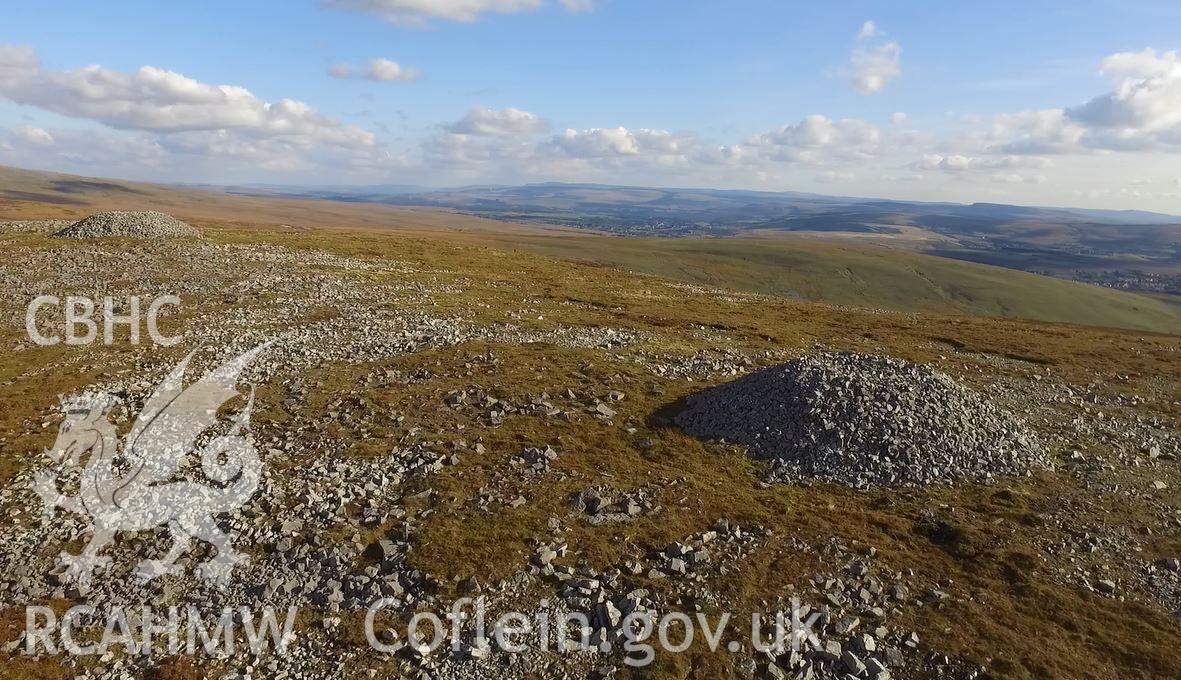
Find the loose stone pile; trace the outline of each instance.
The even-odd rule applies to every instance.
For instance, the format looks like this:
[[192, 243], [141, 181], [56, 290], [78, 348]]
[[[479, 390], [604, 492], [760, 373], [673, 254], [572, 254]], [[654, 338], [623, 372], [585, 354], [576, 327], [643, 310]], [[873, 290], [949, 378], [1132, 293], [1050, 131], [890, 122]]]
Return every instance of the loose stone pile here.
[[201, 233], [198, 229], [169, 215], [155, 211], [111, 211], [98, 213], [85, 218], [55, 233], [54, 236], [66, 238], [93, 238], [112, 237], [147, 238], [201, 237]]
[[682, 428], [696, 436], [745, 444], [756, 457], [775, 459], [780, 464], [772, 476], [778, 480], [816, 479], [854, 486], [917, 486], [966, 480], [987, 481], [1000, 476], [1022, 475], [1049, 464], [1042, 447], [1021, 421], [981, 396], [931, 368], [896, 359], [845, 352], [818, 354], [760, 371], [689, 398], [687, 408], [675, 419]]

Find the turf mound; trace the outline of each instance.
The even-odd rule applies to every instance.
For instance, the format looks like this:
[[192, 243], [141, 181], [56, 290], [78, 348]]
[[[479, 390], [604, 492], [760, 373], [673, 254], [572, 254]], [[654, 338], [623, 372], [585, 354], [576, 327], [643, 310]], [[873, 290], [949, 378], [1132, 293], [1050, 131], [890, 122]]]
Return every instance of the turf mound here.
[[685, 410], [677, 416], [677, 424], [694, 436], [743, 444], [757, 457], [777, 460], [773, 477], [782, 480], [816, 479], [862, 488], [872, 486], [917, 486], [966, 480], [986, 481], [1005, 476], [1024, 475], [1049, 464], [1040, 443], [1019, 419], [951, 378], [928, 367], [896, 359], [851, 353], [822, 353], [766, 369], [690, 397]]
[[98, 213], [85, 218], [55, 233], [54, 236], [66, 238], [96, 238], [113, 237], [136, 238], [161, 238], [200, 237], [201, 233], [198, 229], [169, 215], [154, 211], [112, 211]]

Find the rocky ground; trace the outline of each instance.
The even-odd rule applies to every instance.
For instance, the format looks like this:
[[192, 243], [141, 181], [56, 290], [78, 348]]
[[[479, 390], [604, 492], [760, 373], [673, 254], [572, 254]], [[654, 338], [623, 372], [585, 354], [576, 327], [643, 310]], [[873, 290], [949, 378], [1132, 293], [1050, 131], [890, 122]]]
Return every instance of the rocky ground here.
[[[4, 677], [574, 677], [1166, 677], [1181, 664], [1181, 462], [1181, 338], [1004, 321], [908, 316], [829, 308], [670, 283], [434, 238], [204, 226], [205, 239], [52, 239], [60, 224], [10, 223], [1, 228], [0, 491], [0, 629]], [[199, 578], [194, 567], [212, 553], [200, 543], [180, 562], [185, 571], [146, 582], [128, 576], [139, 560], [168, 551], [166, 530], [126, 533], [103, 552], [113, 560], [89, 585], [70, 579], [56, 562], [60, 551], [78, 552], [88, 535], [88, 519], [60, 510], [48, 521], [31, 486], [62, 419], [57, 395], [100, 389], [120, 397], [111, 419], [125, 433], [160, 380], [191, 350], [193, 377], [267, 340], [272, 342], [241, 378], [258, 387], [249, 437], [264, 461], [261, 485], [245, 506], [218, 518], [249, 557], [223, 590]], [[144, 602], [220, 611], [223, 606], [299, 607], [296, 639], [288, 653], [189, 658], [124, 651], [84, 658], [22, 654], [25, 606], [138, 605]], [[463, 597], [484, 597], [490, 612], [585, 616], [561, 635], [589, 640], [594, 650], [509, 653], [476, 638], [467, 620], [456, 649], [373, 651], [361, 631], [367, 606], [387, 598], [378, 626], [381, 642], [404, 644], [406, 624], [417, 612], [445, 613]], [[24, 330], [28, 301], [43, 295], [181, 297], [161, 326], [185, 339], [175, 347], [132, 345], [123, 332], [112, 346], [34, 346]], [[683, 653], [662, 652], [643, 670], [628, 666], [624, 618], [636, 612], [734, 617], [715, 651], [700, 637]], [[794, 597], [805, 620], [816, 613], [817, 648], [760, 652], [750, 634], [750, 615], [789, 611]], [[42, 332], [61, 332], [60, 319], [49, 308], [38, 317]], [[200, 480], [196, 463], [181, 472]]]

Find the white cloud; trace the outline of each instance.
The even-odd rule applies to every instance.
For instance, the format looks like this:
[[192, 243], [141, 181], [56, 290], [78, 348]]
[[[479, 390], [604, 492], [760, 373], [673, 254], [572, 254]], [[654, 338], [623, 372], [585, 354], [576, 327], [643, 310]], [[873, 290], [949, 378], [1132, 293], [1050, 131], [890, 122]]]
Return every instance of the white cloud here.
[[523, 167], [536, 163], [538, 138], [550, 129], [549, 123], [536, 114], [515, 108], [493, 109], [476, 105], [459, 120], [442, 126], [440, 133], [423, 141], [423, 151], [426, 162], [475, 177], [485, 172], [492, 172], [502, 177], [516, 173]]
[[[328, 118], [305, 103], [290, 98], [266, 103], [241, 86], [207, 84], [168, 70], [147, 66], [132, 72], [118, 72], [97, 65], [62, 71], [42, 69], [32, 49], [0, 44], [0, 99], [113, 128], [105, 132], [100, 128], [62, 130], [28, 126], [9, 131], [5, 150], [14, 162], [31, 167], [50, 167], [86, 172], [87, 163], [131, 177], [157, 178], [170, 169], [178, 179], [208, 164], [219, 171], [306, 170], [375, 168], [401, 162], [381, 148], [372, 132]], [[147, 168], [165, 169], [161, 175]]]
[[255, 181], [298, 173], [306, 181], [320, 180], [327, 172], [336, 177], [362, 181], [411, 165], [412, 161], [379, 148], [355, 149], [314, 144], [300, 138], [257, 138], [226, 130], [177, 132], [165, 134], [131, 131], [80, 129], [52, 129], [44, 131], [54, 139], [52, 144], [39, 143], [35, 134], [31, 137], [18, 129], [6, 136], [0, 130], [0, 136], [6, 143], [0, 163], [92, 175], [101, 167], [103, 175], [158, 181]]
[[600, 158], [616, 156], [631, 156], [638, 155], [640, 151], [636, 137], [623, 126], [608, 129], [600, 128], [582, 131], [567, 129], [551, 140], [554, 147], [571, 156], [581, 158]]
[[1063, 109], [1027, 110], [1013, 114], [1001, 114], [994, 119], [989, 136], [1000, 152], [1018, 154], [1056, 154], [1077, 152], [1087, 132], [1085, 127], [1071, 120]]
[[[435, 183], [536, 181], [551, 179], [659, 184], [739, 186], [825, 191], [825, 183], [842, 182], [841, 193], [876, 195], [880, 185], [910, 197], [965, 200], [1060, 201], [1073, 190], [1085, 192], [1115, 175], [1124, 158], [1135, 161], [1136, 176], [1153, 180], [1152, 186], [1178, 196], [1176, 152], [1181, 152], [1181, 100], [1176, 99], [1181, 59], [1176, 54], [1147, 51], [1112, 55], [1103, 61], [1103, 72], [1112, 79], [1111, 91], [1075, 107], [1049, 108], [961, 119], [955, 135], [920, 129], [901, 111], [874, 121], [813, 115], [742, 139], [713, 139], [652, 126], [552, 127], [545, 117], [523, 109], [475, 106], [458, 119], [435, 126], [426, 138], [409, 142], [405, 150], [389, 151], [372, 133], [325, 116], [306, 104], [286, 98], [269, 104], [242, 87], [209, 84], [150, 65], [128, 73], [96, 66], [62, 71], [43, 68], [31, 48], [0, 44], [0, 98], [101, 124], [59, 129], [52, 116], [28, 119], [30, 126], [0, 130], [0, 162], [84, 172], [96, 166], [129, 177], [192, 179], [197, 169], [246, 175], [252, 180], [274, 177], [319, 179], [326, 175], [369, 183], [413, 167], [416, 175], [397, 178]], [[334, 77], [407, 80], [413, 71], [387, 59], [332, 67]], [[859, 36], [858, 51], [887, 48], [886, 36], [873, 25]], [[898, 74], [894, 74], [861, 89], [874, 91]], [[1065, 153], [1070, 159], [1051, 163], [1051, 158]]]
[[1102, 60], [1101, 71], [1113, 79], [1114, 89], [1077, 106], [1026, 111], [996, 116], [986, 137], [992, 148], [1003, 153], [1020, 154], [1075, 154], [1098, 150], [1129, 151], [1181, 151], [1181, 59], [1176, 52], [1159, 53], [1149, 49], [1139, 52], [1114, 54]]
[[417, 69], [403, 67], [397, 62], [383, 58], [374, 58], [363, 68], [358, 68], [348, 64], [336, 64], [331, 66], [328, 72], [332, 77], [344, 79], [351, 78], [362, 78], [378, 82], [409, 81], [415, 80], [421, 75]]
[[[3, 142], [0, 147], [5, 153], [0, 158], [0, 162], [32, 168], [39, 168], [93, 175], [96, 168], [102, 168], [104, 175], [141, 176], [146, 179], [156, 177], [156, 170], [166, 155], [151, 135], [143, 133], [97, 133], [93, 131], [69, 130], [46, 130], [28, 127], [11, 130], [7, 136], [0, 135]], [[52, 143], [46, 143], [46, 137], [52, 138]]]
[[92, 120], [120, 129], [153, 131], [164, 133], [200, 130], [234, 130], [256, 137], [302, 138], [310, 142], [351, 147], [365, 147], [374, 144], [373, 134], [359, 128], [346, 126], [317, 112], [305, 103], [290, 98], [268, 103], [259, 99], [246, 89], [238, 86], [205, 84], [172, 71], [146, 66], [130, 73], [113, 71], [97, 65], [66, 71], [43, 70], [27, 54], [12, 67], [13, 60], [6, 60], [5, 77], [0, 82], [0, 95], [19, 104], [33, 106], [67, 116]]
[[1113, 78], [1116, 87], [1113, 91], [1094, 98], [1082, 105], [1066, 109], [1065, 114], [1070, 120], [1088, 128], [1086, 143], [1089, 147], [1119, 150], [1143, 150], [1181, 147], [1181, 60], [1176, 52], [1159, 53], [1148, 48], [1142, 52], [1113, 54], [1102, 61], [1101, 72]]
[[371, 80], [382, 81], [412, 80], [418, 77], [418, 72], [414, 69], [403, 68], [396, 62], [382, 58], [378, 58], [371, 61], [369, 65], [368, 76]]
[[850, 59], [851, 72], [850, 79], [855, 89], [862, 94], [873, 94], [881, 91], [889, 81], [901, 75], [901, 66], [900, 62], [901, 48], [897, 43], [891, 42], [875, 47], [855, 49]]
[[882, 139], [881, 133], [877, 126], [859, 119], [849, 119], [831, 120], [822, 115], [809, 115], [799, 122], [765, 133], [747, 141], [745, 145], [762, 157], [779, 162], [793, 162], [816, 163], [821, 162], [826, 158], [863, 158], [874, 155], [880, 151]]
[[843, 74], [858, 92], [865, 94], [873, 94], [881, 91], [887, 83], [901, 75], [901, 48], [897, 42], [886, 42], [878, 39], [881, 34], [875, 22], [866, 20], [857, 34], [857, 44], [854, 48]]
[[548, 122], [533, 113], [513, 108], [496, 110], [476, 105], [460, 120], [445, 126], [446, 131], [457, 134], [484, 136], [517, 136], [544, 133], [550, 128]]
[[1095, 98], [1084, 104], [1067, 110], [1070, 119], [1092, 126], [1107, 128], [1126, 128], [1147, 131], [1153, 131], [1171, 128], [1181, 123], [1181, 64], [1175, 51], [1157, 55], [1153, 49], [1138, 53], [1120, 53], [1108, 57], [1102, 61], [1102, 72], [1116, 78], [1116, 87], [1114, 91]]
[[696, 143], [693, 139], [675, 135], [666, 130], [652, 129], [639, 129], [633, 130], [621, 126], [613, 128], [595, 128], [584, 130], [567, 129], [550, 139], [547, 146], [571, 157], [587, 159], [595, 158], [642, 157], [650, 160], [662, 157], [683, 159]]
[[787, 168], [808, 168], [818, 171], [807, 177], [814, 182], [849, 182], [856, 179], [855, 165], [881, 151], [885, 141], [875, 125], [855, 119], [831, 120], [823, 116], [812, 116], [736, 144], [719, 146], [692, 134], [653, 128], [608, 127], [579, 129], [568, 128], [546, 137], [537, 135], [539, 117], [517, 110], [514, 115], [477, 107], [461, 120], [445, 127], [423, 146], [428, 165], [445, 168], [465, 178], [494, 177], [503, 182], [512, 177], [529, 181], [559, 178], [589, 181], [622, 181], [623, 177], [640, 184], [687, 178], [695, 182], [710, 176], [764, 178]]
[[[401, 25], [421, 25], [431, 18], [462, 22], [473, 22], [480, 14], [489, 13], [509, 14], [535, 10], [541, 6], [541, 0], [323, 0], [322, 5], [328, 8], [372, 14], [388, 22]], [[569, 9], [571, 4], [578, 5], [587, 3], [565, 3]]]
[[530, 180], [547, 179], [618, 180], [621, 172], [652, 178], [671, 172], [679, 173], [736, 161], [741, 154], [736, 148], [707, 150], [696, 137], [657, 129], [616, 127], [610, 128], [566, 129], [547, 137], [538, 133], [548, 127], [539, 116], [515, 109], [492, 110], [477, 106], [458, 122], [443, 127], [441, 133], [425, 142], [424, 152], [429, 164], [445, 168], [461, 177], [485, 177], [491, 174], [504, 182], [508, 177]]

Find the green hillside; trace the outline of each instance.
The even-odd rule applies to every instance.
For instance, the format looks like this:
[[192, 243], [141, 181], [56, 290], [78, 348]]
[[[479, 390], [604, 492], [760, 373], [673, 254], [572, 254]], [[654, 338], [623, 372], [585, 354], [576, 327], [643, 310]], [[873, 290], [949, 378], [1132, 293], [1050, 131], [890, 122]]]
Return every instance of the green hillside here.
[[699, 284], [835, 304], [913, 312], [980, 314], [1175, 333], [1181, 332], [1181, 309], [1162, 299], [985, 265], [882, 248], [814, 242], [743, 239], [654, 239], [603, 237], [512, 236], [504, 239], [516, 247], [554, 257], [611, 266]]

